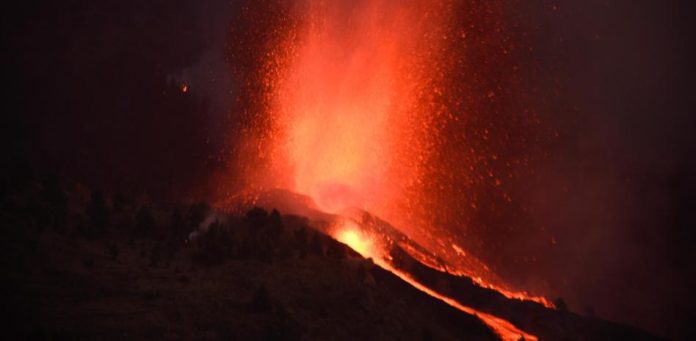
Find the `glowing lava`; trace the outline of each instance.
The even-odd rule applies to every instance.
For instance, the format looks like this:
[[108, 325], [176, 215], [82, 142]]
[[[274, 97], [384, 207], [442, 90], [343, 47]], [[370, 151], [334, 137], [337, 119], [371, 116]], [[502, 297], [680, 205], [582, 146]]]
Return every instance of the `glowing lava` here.
[[335, 238], [349, 246], [354, 250], [365, 257], [369, 258], [377, 256], [377, 255], [374, 249], [373, 241], [367, 237], [362, 235], [362, 233], [355, 227], [349, 225], [355, 225], [354, 223], [348, 222], [346, 227], [345, 225], [335, 234]]
[[446, 303], [451, 306], [464, 312], [470, 314], [477, 316], [496, 332], [504, 341], [517, 341], [522, 338], [525, 340], [537, 340], [537, 336], [527, 333], [516, 327], [511, 323], [505, 320], [490, 314], [485, 313], [464, 305], [451, 298], [441, 294], [422, 284], [408, 274], [393, 267], [384, 249], [362, 231], [356, 223], [350, 220], [343, 220], [333, 229], [333, 237], [347, 245], [364, 257], [370, 258], [378, 265], [396, 275], [417, 289]]
[[297, 192], [308, 195], [325, 211], [337, 212], [347, 207], [358, 207], [382, 214], [393, 211], [394, 203], [400, 201], [421, 175], [419, 165], [427, 155], [427, 126], [417, 126], [416, 121], [427, 125], [430, 115], [418, 107], [421, 103], [418, 93], [432, 81], [420, 66], [425, 64], [421, 51], [430, 51], [436, 43], [428, 41], [421, 33], [436, 29], [441, 21], [422, 16], [422, 12], [434, 14], [433, 6], [417, 2], [406, 5], [398, 1], [324, 2], [310, 1], [298, 6], [305, 24], [299, 31], [294, 57], [280, 79], [273, 79], [278, 88], [273, 99], [273, 107], [278, 119], [279, 168], [292, 175], [287, 187]]

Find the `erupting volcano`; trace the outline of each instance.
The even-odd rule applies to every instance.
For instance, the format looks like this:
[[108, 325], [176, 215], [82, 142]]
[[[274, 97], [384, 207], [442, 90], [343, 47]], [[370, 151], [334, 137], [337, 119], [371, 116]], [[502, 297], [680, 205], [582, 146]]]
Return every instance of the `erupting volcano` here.
[[696, 160], [693, 105], [694, 20], [685, 1], [519, 0], [129, 0], [107, 1], [78, 0], [66, 2], [16, 1], [3, 12], [3, 63], [9, 84], [3, 102], [0, 184], [0, 268], [5, 277], [0, 302], [10, 310], [6, 339], [113, 339], [352, 340], [621, 340], [690, 339], [696, 332], [690, 318], [695, 302]]
[[[466, 98], [474, 96], [451, 75], [461, 74], [466, 62], [460, 52], [468, 31], [458, 26], [455, 13], [463, 8], [449, 1], [300, 1], [291, 6], [270, 4], [246, 7], [242, 14], [251, 25], [233, 33], [231, 57], [239, 64], [236, 71], [251, 81], [244, 90], [242, 100], [253, 125], [242, 128], [245, 134], [238, 144], [237, 157], [245, 169], [244, 199], [254, 201], [259, 193], [277, 187], [310, 197], [317, 210], [336, 215], [341, 224], [354, 224], [354, 228], [329, 230], [336, 238], [412, 283], [418, 283], [388, 265], [389, 249], [383, 245], [388, 237], [364, 238], [365, 234], [384, 233], [378, 230], [368, 231], [345, 217], [348, 211], [357, 208], [387, 221], [418, 244], [406, 251], [423, 263], [448, 273], [469, 277], [483, 287], [493, 288], [510, 298], [535, 301], [551, 307], [546, 299], [513, 290], [447, 233], [443, 223], [456, 226], [464, 221], [450, 213], [464, 205], [476, 207], [475, 196], [466, 197], [475, 187], [457, 181], [468, 179], [470, 183], [488, 181], [471, 172], [481, 158], [498, 158], [467, 146], [466, 132], [454, 135], [450, 130], [467, 120]], [[524, 333], [508, 328], [483, 314], [482, 318], [508, 339], [516, 339]], [[455, 166], [447, 161], [449, 152], [468, 150], [466, 162]], [[489, 16], [496, 17], [495, 6], [486, 6]], [[488, 169], [492, 182], [499, 184], [501, 180]], [[487, 139], [488, 129], [473, 134]], [[253, 62], [258, 66], [256, 70], [243, 69]], [[495, 97], [495, 93], [487, 92], [483, 98]], [[473, 314], [472, 308], [458, 308]]]

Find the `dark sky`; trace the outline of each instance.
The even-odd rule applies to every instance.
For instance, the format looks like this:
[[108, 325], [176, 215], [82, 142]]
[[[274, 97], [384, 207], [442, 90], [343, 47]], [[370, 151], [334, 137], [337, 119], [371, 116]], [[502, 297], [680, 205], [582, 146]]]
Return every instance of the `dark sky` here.
[[[74, 0], [63, 2], [38, 2], [20, 5], [3, 13], [3, 42], [10, 53], [2, 55], [8, 89], [4, 92], [3, 143], [12, 164], [22, 160], [33, 164], [37, 171], [73, 177], [97, 187], [118, 188], [135, 194], [166, 195], [172, 192], [183, 193], [205, 175], [222, 143], [222, 132], [230, 104], [224, 98], [233, 88], [224, 60], [224, 43], [230, 6], [224, 1], [193, 2], [189, 1], [89, 1]], [[185, 94], [178, 90], [182, 82], [189, 83], [189, 91]]]
[[[545, 123], [558, 129], [558, 139], [547, 147], [550, 158], [537, 168], [542, 180], [524, 195], [534, 222], [551, 230], [557, 244], [519, 238], [514, 242], [540, 248], [545, 260], [524, 271], [518, 282], [533, 282], [541, 276], [579, 313], [592, 309], [599, 316], [632, 323], [667, 335], [682, 336], [694, 331], [690, 321], [694, 282], [693, 246], [696, 226], [696, 149], [694, 109], [694, 30], [692, 7], [688, 1], [562, 0], [554, 1], [505, 1], [509, 15], [535, 27], [531, 41], [536, 56], [526, 80], [539, 98], [538, 109]], [[20, 2], [2, 13], [3, 67], [4, 83], [1, 145], [5, 172], [25, 171], [28, 163], [39, 173], [54, 173], [78, 179], [94, 187], [171, 198], [204, 185], [207, 176], [222, 167], [217, 159], [224, 153], [227, 129], [234, 120], [233, 100], [237, 80], [231, 78], [224, 56], [226, 31], [239, 4], [230, 1], [136, 0], [102, 1], [70, 0], [27, 4]], [[179, 83], [188, 82], [191, 91], [182, 94]], [[500, 264], [503, 269], [516, 266]]]
[[693, 302], [694, 273], [693, 248], [696, 224], [696, 149], [694, 107], [694, 30], [692, 5], [684, 1], [569, 1], [556, 1], [558, 15], [545, 16], [535, 47], [552, 80], [548, 90], [555, 95], [545, 111], [548, 122], [559, 127], [560, 137], [551, 150], [552, 156], [541, 169], [543, 183], [527, 197], [533, 216], [551, 229], [557, 240], [557, 249], [549, 252], [542, 272], [557, 279], [556, 285], [574, 308], [582, 311], [583, 305], [592, 306], [597, 314], [645, 326], [668, 335], [687, 335], [685, 330], [694, 328], [685, 323]]

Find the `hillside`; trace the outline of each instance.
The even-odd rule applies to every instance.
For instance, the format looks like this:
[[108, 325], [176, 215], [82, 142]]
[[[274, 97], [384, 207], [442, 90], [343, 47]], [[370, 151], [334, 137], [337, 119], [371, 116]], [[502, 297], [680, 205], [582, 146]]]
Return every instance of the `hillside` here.
[[[2, 242], [3, 304], [10, 319], [10, 334], [18, 339], [45, 340], [135, 339], [308, 340], [323, 339], [344, 340], [367, 339], [390, 340], [496, 340], [499, 336], [475, 315], [466, 313], [417, 289], [400, 277], [382, 268], [314, 227], [308, 218], [255, 208], [240, 215], [213, 211], [205, 202], [183, 205], [154, 205], [146, 200], [91, 191], [80, 184], [51, 178], [14, 183], [2, 189], [0, 219], [5, 227]], [[475, 286], [469, 278], [450, 275], [421, 264], [400, 247], [395, 243], [391, 251], [392, 267], [457, 302], [505, 319], [542, 339], [593, 340], [624, 338], [651, 339], [655, 337], [634, 328], [577, 315], [564, 310], [549, 309], [535, 303], [506, 298], [496, 291]], [[407, 238], [393, 231], [392, 238]]]

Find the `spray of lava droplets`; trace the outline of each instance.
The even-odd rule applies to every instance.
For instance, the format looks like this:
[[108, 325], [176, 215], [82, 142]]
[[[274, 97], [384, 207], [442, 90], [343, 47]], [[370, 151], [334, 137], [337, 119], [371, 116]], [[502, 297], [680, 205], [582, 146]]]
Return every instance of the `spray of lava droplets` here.
[[[452, 232], [451, 225], [465, 228], [477, 211], [482, 196], [477, 191], [483, 186], [500, 187], [506, 177], [511, 179], [527, 159], [496, 152], [529, 137], [516, 135], [508, 129], [492, 143], [495, 119], [502, 119], [508, 126], [518, 127], [528, 120], [520, 116], [490, 118], [475, 114], [486, 110], [497, 111], [493, 103], [499, 92], [513, 90], [481, 81], [477, 67], [495, 69], [487, 62], [464, 60], [477, 54], [464, 54], [469, 33], [480, 40], [479, 44], [502, 41], [490, 57], [504, 63], [513, 46], [506, 45], [507, 40], [488, 36], [485, 26], [499, 26], [499, 1], [476, 2], [466, 5], [444, 0], [440, 1], [321, 1], [306, 0], [291, 3], [272, 2], [250, 3], [240, 14], [239, 25], [232, 29], [230, 55], [236, 76], [245, 81], [237, 105], [244, 110], [239, 136], [234, 141], [237, 172], [245, 182], [238, 187], [250, 192], [273, 188], [283, 188], [309, 196], [324, 212], [339, 213], [348, 207], [359, 207], [388, 221], [454, 267], [446, 271], [471, 277], [482, 285], [497, 289], [508, 297], [536, 300], [548, 304], [543, 298], [512, 291], [489, 268], [465, 251], [458, 238], [467, 234]], [[358, 243], [360, 239], [350, 231], [336, 237], [360, 248], [372, 247]], [[461, 22], [461, 13], [483, 16], [479, 27]], [[493, 202], [511, 202], [510, 194], [500, 189]]]
[[[246, 182], [242, 187], [248, 190], [284, 188], [310, 196], [322, 210], [335, 213], [347, 207], [359, 207], [380, 216], [421, 239], [430, 236], [435, 199], [426, 192], [432, 185], [435, 170], [433, 159], [441, 138], [438, 132], [449, 113], [435, 98], [442, 96], [449, 61], [441, 52], [451, 9], [448, 4], [429, 1], [301, 1], [289, 6], [268, 3], [245, 9], [242, 14], [247, 21], [272, 27], [260, 31], [256, 26], [238, 28], [233, 58], [237, 63], [237, 74], [243, 79], [250, 79], [239, 100], [250, 124], [235, 130], [244, 132], [242, 141], [235, 141], [237, 164]], [[259, 37], [265, 37], [264, 53], [256, 72], [251, 74], [244, 66], [255, 62], [249, 49]], [[271, 19], [265, 17], [269, 12], [279, 14]]]
[[256, 100], [251, 127], [245, 127], [246, 137], [244, 151], [257, 156], [246, 173], [253, 188], [285, 188], [310, 196], [322, 210], [334, 213], [348, 207], [360, 207], [388, 219], [403, 217], [405, 221], [411, 221], [426, 174], [426, 168], [437, 137], [435, 121], [441, 113], [431, 98], [446, 70], [438, 68], [437, 51], [448, 11], [445, 5], [424, 1], [411, 2], [406, 5], [399, 1], [301, 1], [288, 8], [281, 5], [272, 8], [283, 13], [271, 33], [275, 38], [266, 52], [256, 90], [264, 95], [250, 94], [246, 97], [263, 96]]

